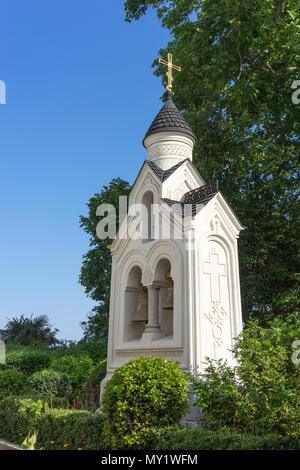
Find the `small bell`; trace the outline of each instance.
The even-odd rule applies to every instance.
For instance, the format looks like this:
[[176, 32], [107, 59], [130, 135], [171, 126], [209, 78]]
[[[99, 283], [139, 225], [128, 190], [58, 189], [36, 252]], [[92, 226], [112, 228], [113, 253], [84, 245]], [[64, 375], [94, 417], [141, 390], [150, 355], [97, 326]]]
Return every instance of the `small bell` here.
[[167, 288], [167, 293], [166, 298], [163, 304], [162, 309], [165, 310], [173, 310], [173, 286], [171, 286]]
[[163, 310], [173, 310], [173, 288], [172, 286], [168, 288], [167, 289], [167, 294], [166, 298], [162, 307]]
[[147, 291], [148, 290], [144, 289], [138, 294], [137, 305], [136, 310], [132, 317], [132, 321], [135, 322], [144, 322], [148, 320], [148, 300]]
[[162, 309], [165, 310], [173, 310], [173, 284], [170, 270], [168, 270], [165, 274], [165, 279], [169, 281], [170, 281], [170, 285], [167, 289], [167, 293], [166, 298], [163, 304]]

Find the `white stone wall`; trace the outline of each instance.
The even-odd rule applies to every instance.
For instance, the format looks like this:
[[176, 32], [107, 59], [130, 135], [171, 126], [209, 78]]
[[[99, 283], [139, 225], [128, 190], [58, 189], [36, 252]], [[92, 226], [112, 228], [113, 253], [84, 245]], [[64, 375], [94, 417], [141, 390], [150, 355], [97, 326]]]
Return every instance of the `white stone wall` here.
[[181, 161], [187, 158], [191, 161], [193, 157], [192, 152], [193, 152], [194, 140], [187, 135], [183, 134], [167, 132], [162, 132], [153, 134], [147, 137], [144, 142], [148, 152], [148, 159], [152, 161], [157, 165], [164, 170], [167, 170]]

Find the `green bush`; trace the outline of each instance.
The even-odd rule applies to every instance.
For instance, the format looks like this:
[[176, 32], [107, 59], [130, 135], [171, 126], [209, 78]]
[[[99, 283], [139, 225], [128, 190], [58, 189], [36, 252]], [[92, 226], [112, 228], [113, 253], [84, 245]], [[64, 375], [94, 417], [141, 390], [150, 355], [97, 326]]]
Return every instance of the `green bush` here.
[[100, 405], [100, 384], [106, 374], [107, 364], [106, 358], [92, 369], [90, 373], [87, 377], [85, 382], [81, 388], [81, 390], [77, 391], [73, 404], [76, 409], [87, 409], [91, 411], [95, 411]]
[[106, 375], [107, 365], [107, 361], [106, 359], [102, 361], [101, 360], [100, 364], [96, 365], [88, 376], [85, 382], [84, 387], [91, 385], [96, 388], [100, 388], [100, 384], [103, 379], [104, 379]]
[[47, 412], [43, 416], [38, 429], [38, 436], [37, 445], [46, 449], [61, 449], [66, 448], [71, 450], [81, 448], [85, 450], [98, 450], [102, 448], [102, 441], [101, 437], [103, 429], [104, 419], [102, 415], [82, 410], [60, 410], [54, 409]]
[[75, 450], [81, 448], [86, 450], [91, 449], [97, 450], [102, 448], [102, 442], [101, 437], [104, 420], [103, 416], [80, 410], [51, 409], [43, 404], [41, 400], [35, 401], [29, 398], [7, 398], [0, 401], [0, 421], [1, 437], [21, 445], [25, 435], [32, 434], [35, 429], [37, 432], [37, 438], [36, 449], [50, 449], [54, 450], [69, 449]]
[[115, 449], [138, 448], [147, 448], [148, 436], [148, 428], [156, 426], [164, 426], [178, 422], [187, 410], [188, 406], [188, 381], [186, 375], [182, 372], [177, 363], [160, 358], [140, 358], [132, 360], [116, 371], [111, 379], [107, 382], [103, 396], [103, 409], [107, 419], [105, 426], [105, 443], [107, 447]]
[[106, 358], [107, 350], [107, 345], [104, 343], [92, 343], [82, 342], [84, 343], [79, 343], [72, 346], [68, 348], [56, 348], [52, 354], [54, 359], [66, 356], [74, 356], [78, 357], [83, 356], [87, 356], [92, 359], [94, 365], [96, 365], [102, 361]]
[[56, 359], [52, 362], [51, 366], [54, 370], [65, 373], [70, 377], [74, 393], [75, 392], [81, 389], [85, 382], [87, 376], [92, 372], [93, 368], [93, 362], [91, 358], [87, 356], [73, 356], [69, 355], [67, 356], [63, 356]]
[[[36, 401], [30, 398], [14, 397], [8, 397], [0, 401], [0, 424], [1, 434], [3, 437], [8, 436], [16, 436], [23, 435], [36, 429], [38, 425], [39, 418], [41, 415], [43, 408], [43, 403], [40, 399]], [[15, 438], [11, 439], [16, 442]]]
[[65, 373], [59, 372], [55, 370], [49, 369], [44, 369], [44, 370], [36, 372], [29, 378], [28, 383], [28, 389], [31, 394], [36, 395], [40, 397], [53, 397], [70, 398], [72, 392], [71, 381], [69, 376]]
[[0, 399], [13, 395], [18, 395], [23, 394], [26, 386], [26, 375], [21, 371], [15, 368], [11, 367], [12, 368], [0, 369]]
[[240, 366], [231, 369], [220, 361], [215, 362], [211, 361], [204, 377], [199, 377], [193, 382], [198, 398], [198, 403], [206, 412], [208, 420], [217, 423], [222, 426], [228, 426], [251, 433], [275, 433], [300, 438], [299, 378], [299, 367], [292, 362], [292, 344], [295, 339], [299, 339], [300, 319], [298, 315], [290, 315], [285, 319], [277, 319], [270, 322], [266, 328], [261, 327], [257, 322], [250, 322], [238, 339], [233, 352]]
[[195, 428], [186, 428], [175, 426], [171, 426], [166, 428], [154, 429], [152, 441], [148, 440], [151, 450], [296, 450], [300, 449], [300, 445], [299, 440], [274, 434], [254, 435], [243, 433], [239, 433], [230, 429], [226, 429], [211, 430], [204, 427], [199, 429]]
[[6, 362], [6, 366], [2, 365], [2, 369], [5, 367], [12, 367], [17, 368], [28, 375], [40, 370], [50, 367], [50, 352], [43, 348], [37, 347], [20, 347], [22, 348], [14, 349], [11, 351], [7, 350]]

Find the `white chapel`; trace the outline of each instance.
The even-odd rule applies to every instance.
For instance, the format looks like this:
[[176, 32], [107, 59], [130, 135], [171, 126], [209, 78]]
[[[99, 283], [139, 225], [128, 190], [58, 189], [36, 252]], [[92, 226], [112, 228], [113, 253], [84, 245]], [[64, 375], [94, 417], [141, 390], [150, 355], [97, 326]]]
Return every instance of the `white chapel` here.
[[185, 372], [201, 373], [206, 369], [206, 358], [227, 360], [229, 365], [235, 365], [231, 351], [235, 338], [242, 330], [242, 322], [237, 239], [243, 227], [219, 190], [216, 183], [206, 184], [193, 164], [193, 149], [196, 139], [193, 132], [173, 102], [174, 94], [169, 88], [165, 94], [165, 103], [153, 121], [143, 140], [147, 155], [129, 196], [128, 213], [110, 247], [112, 258], [107, 374], [101, 385], [101, 390], [117, 368], [129, 360], [141, 356], [160, 356], [179, 362]]

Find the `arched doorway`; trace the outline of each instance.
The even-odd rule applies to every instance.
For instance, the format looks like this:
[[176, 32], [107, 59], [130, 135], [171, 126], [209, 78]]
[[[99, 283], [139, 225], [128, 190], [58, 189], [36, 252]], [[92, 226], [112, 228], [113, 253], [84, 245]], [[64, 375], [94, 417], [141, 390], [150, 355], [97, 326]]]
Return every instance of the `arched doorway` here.
[[150, 190], [145, 192], [142, 198], [142, 238], [144, 242], [152, 240], [154, 235], [154, 226], [153, 228], [154, 220], [153, 207], [154, 201], [154, 197], [152, 191], [151, 192]]

